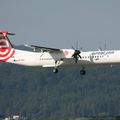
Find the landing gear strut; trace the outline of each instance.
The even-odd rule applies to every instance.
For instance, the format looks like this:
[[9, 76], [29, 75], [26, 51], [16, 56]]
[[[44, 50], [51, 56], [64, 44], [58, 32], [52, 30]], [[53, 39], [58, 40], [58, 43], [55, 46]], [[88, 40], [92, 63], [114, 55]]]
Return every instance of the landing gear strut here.
[[53, 73], [58, 73], [58, 67], [60, 63], [60, 60], [55, 60], [55, 67], [53, 69]]
[[80, 71], [80, 75], [85, 75], [86, 73], [87, 72], [83, 69], [81, 70]]
[[56, 68], [54, 68], [53, 71], [53, 73], [58, 73], [58, 69]]

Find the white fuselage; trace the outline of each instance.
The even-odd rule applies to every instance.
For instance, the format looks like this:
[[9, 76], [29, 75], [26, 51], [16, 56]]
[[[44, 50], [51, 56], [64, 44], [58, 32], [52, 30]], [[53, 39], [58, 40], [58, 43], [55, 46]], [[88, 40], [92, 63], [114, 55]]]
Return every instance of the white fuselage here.
[[[72, 66], [79, 66], [84, 67], [92, 65], [97, 65], [112, 64], [116, 64], [120, 63], [120, 50], [116, 50], [102, 51], [97, 51], [81, 52], [81, 58], [79, 58], [77, 63], [75, 63], [75, 59], [72, 56], [74, 52], [74, 50], [70, 49], [61, 49], [62, 52], [58, 53], [54, 52], [34, 52], [19, 50], [15, 50], [15, 52], [13, 56], [8, 60], [6, 62], [22, 65], [27, 66], [32, 66], [49, 67]], [[63, 54], [67, 52], [67, 54]]]

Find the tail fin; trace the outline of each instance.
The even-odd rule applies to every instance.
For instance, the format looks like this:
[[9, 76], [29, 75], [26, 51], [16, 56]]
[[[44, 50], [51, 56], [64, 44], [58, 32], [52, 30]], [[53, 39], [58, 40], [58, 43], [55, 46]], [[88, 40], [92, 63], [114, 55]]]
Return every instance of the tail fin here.
[[0, 61], [6, 62], [8, 59], [14, 55], [15, 51], [7, 36], [8, 35], [14, 35], [14, 33], [9, 33], [6, 31], [4, 31], [0, 30]]

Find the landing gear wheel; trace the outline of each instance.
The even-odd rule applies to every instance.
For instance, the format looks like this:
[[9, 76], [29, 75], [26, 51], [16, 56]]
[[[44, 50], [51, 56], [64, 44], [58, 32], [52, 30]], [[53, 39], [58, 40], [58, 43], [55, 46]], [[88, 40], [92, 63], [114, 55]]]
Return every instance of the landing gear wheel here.
[[54, 68], [53, 71], [53, 73], [58, 73], [58, 69], [56, 68]]
[[82, 69], [80, 72], [80, 75], [85, 75], [86, 73], [86, 71]]

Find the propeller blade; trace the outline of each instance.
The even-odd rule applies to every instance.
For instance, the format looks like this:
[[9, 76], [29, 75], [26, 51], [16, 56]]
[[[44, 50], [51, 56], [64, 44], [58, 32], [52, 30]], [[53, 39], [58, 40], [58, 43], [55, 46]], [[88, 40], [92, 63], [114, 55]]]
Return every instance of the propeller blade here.
[[79, 58], [83, 58], [79, 55], [78, 54]]
[[82, 58], [80, 54], [81, 52], [82, 51], [78, 50], [78, 40], [76, 43], [76, 50], [72, 45], [72, 50], [73, 48], [74, 52], [72, 56], [75, 60], [75, 63], [77, 63], [79, 58]]
[[72, 49], [75, 50], [75, 49], [72, 45]]
[[75, 58], [75, 63], [79, 62], [78, 61], [77, 55]]

